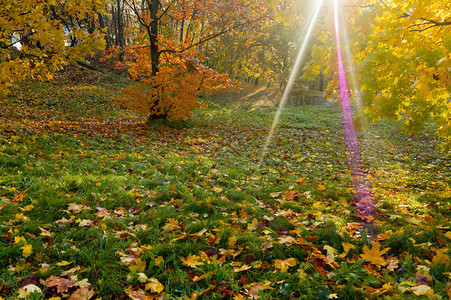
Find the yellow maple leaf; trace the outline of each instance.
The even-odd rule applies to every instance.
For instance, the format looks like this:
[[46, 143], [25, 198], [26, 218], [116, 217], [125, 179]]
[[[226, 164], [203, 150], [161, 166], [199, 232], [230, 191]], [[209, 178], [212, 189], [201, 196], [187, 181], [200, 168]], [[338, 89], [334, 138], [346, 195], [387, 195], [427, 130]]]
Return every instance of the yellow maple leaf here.
[[326, 186], [324, 184], [320, 184], [317, 186], [317, 190], [319, 191], [323, 191], [326, 190]]
[[203, 265], [202, 259], [200, 256], [194, 255], [188, 255], [188, 257], [186, 258], [181, 257], [182, 262], [186, 265], [195, 268], [197, 268], [197, 266]]
[[278, 259], [274, 260], [274, 264], [275, 268], [279, 269], [283, 272], [288, 270], [289, 267], [293, 267], [297, 264], [297, 260], [294, 258], [289, 258], [285, 260], [282, 260]]
[[447, 253], [448, 253], [449, 249], [448, 248], [444, 248], [442, 249], [438, 249], [436, 250], [436, 254], [433, 258], [432, 261], [434, 263], [443, 263], [445, 264], [449, 262], [450, 260], [450, 258]]
[[330, 260], [334, 261], [338, 254], [338, 251], [334, 248], [328, 245], [326, 245], [323, 247], [327, 252], [327, 256]]
[[175, 231], [176, 229], [180, 228], [179, 222], [177, 220], [170, 218], [169, 218], [167, 223], [162, 228], [165, 233], [171, 233]]
[[160, 294], [164, 289], [164, 285], [163, 285], [155, 278], [150, 278], [148, 283], [145, 286], [145, 290], [148, 290], [152, 293]]
[[342, 258], [346, 257], [346, 256], [349, 252], [351, 249], [355, 249], [355, 247], [352, 243], [344, 242], [342, 244], [344, 251], [339, 257]]
[[138, 273], [138, 281], [142, 283], [143, 283], [147, 282], [148, 278], [146, 274], [144, 273]]
[[131, 272], [137, 272], [137, 273], [141, 272], [145, 272], [146, 265], [146, 261], [141, 260], [140, 258], [136, 258], [134, 262], [134, 264], [130, 265], [129, 268]]
[[32, 245], [28, 244], [25, 245], [20, 248], [23, 250], [22, 256], [23, 255], [25, 257], [29, 257], [33, 252], [33, 250]]
[[361, 259], [370, 261], [372, 264], [382, 266], [386, 266], [388, 263], [382, 255], [386, 253], [390, 248], [386, 248], [381, 251], [380, 248], [381, 246], [379, 242], [375, 242], [370, 250], [367, 246], [364, 246], [363, 250], [363, 254], [359, 255]]
[[234, 248], [236, 244], [237, 240], [236, 236], [231, 236], [233, 237], [228, 238], [227, 244], [230, 248]]
[[158, 256], [155, 260], [156, 267], [157, 266], [159, 266], [165, 262], [163, 257], [162, 256]]
[[451, 239], [451, 231], [449, 231], [444, 235], [449, 239]]
[[248, 224], [248, 225], [247, 229], [251, 231], [253, 231], [257, 229], [259, 229], [257, 228], [261, 225], [260, 224], [257, 220], [258, 219], [253, 218], [255, 219], [253, 219], [251, 224]]

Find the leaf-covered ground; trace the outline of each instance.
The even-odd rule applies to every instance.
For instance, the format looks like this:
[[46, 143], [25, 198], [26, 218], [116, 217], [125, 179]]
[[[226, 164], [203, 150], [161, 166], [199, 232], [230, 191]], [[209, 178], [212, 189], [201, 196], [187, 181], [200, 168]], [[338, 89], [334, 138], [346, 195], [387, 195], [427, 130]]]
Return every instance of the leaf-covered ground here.
[[109, 101], [127, 82], [119, 78], [95, 76], [78, 84], [60, 79], [54, 83], [25, 83], [11, 95], [1, 99], [0, 150], [0, 298], [59, 299], [154, 299], [363, 299], [367, 298], [408, 299], [416, 298], [445, 299], [451, 296], [451, 227], [451, 157], [440, 154], [432, 133], [410, 138], [404, 137], [389, 124], [379, 123], [360, 133], [361, 145], [367, 175], [378, 203], [372, 224], [364, 225], [356, 216], [339, 106], [304, 106], [287, 108], [270, 146], [268, 155], [262, 160], [263, 146], [275, 111], [271, 109], [246, 112], [211, 108], [198, 114], [188, 122], [170, 127], [163, 124], [147, 125], [128, 112], [112, 106]]

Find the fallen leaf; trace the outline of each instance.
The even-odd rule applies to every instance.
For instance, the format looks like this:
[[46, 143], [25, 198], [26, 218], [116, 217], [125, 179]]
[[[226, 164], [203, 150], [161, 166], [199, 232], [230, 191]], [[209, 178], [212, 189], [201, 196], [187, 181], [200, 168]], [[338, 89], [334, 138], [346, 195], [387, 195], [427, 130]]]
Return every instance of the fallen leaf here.
[[324, 184], [320, 184], [317, 186], [317, 190], [319, 191], [323, 191], [326, 190], [326, 186]]
[[245, 265], [243, 265], [240, 267], [234, 268], [234, 272], [238, 273], [241, 272], [248, 270], [252, 268], [252, 266], [244, 264]]
[[162, 256], [158, 256], [155, 260], [155, 265], [158, 266], [159, 266], [165, 262], [163, 257]]
[[150, 278], [148, 283], [145, 286], [145, 290], [148, 290], [152, 293], [160, 294], [164, 289], [164, 285], [163, 285], [155, 278]]
[[134, 290], [130, 289], [132, 288], [128, 288], [124, 290], [127, 295], [133, 300], [153, 300], [154, 298], [149, 295], [144, 291], [142, 289]]
[[194, 276], [192, 280], [194, 282], [200, 281], [208, 277], [209, 277], [215, 273], [210, 272], [205, 274], [204, 274], [200, 276]]
[[146, 265], [146, 261], [141, 260], [140, 258], [136, 258], [133, 265], [128, 266], [131, 272], [137, 272], [137, 273], [141, 272], [145, 272]]
[[138, 274], [138, 281], [142, 283], [143, 283], [147, 282], [148, 278], [146, 274], [141, 272], [139, 273]]
[[297, 263], [296, 259], [294, 258], [289, 258], [285, 260], [282, 260], [278, 259], [274, 260], [274, 264], [275, 268], [279, 269], [283, 272], [288, 270], [290, 266], [291, 267], [294, 267]]
[[71, 295], [69, 299], [72, 300], [87, 300], [91, 299], [94, 295], [95, 293], [92, 287], [81, 287], [81, 288], [77, 290]]
[[196, 255], [190, 255], [186, 258], [181, 257], [182, 262], [186, 265], [194, 268], [198, 268], [196, 267], [204, 264], [202, 261], [201, 257]]
[[375, 265], [386, 266], [388, 263], [384, 258], [382, 255], [386, 253], [390, 248], [386, 248], [381, 251], [380, 248], [381, 246], [379, 242], [375, 242], [370, 250], [367, 246], [364, 246], [363, 251], [364, 253], [360, 255], [361, 259], [370, 261], [371, 263]]
[[56, 287], [58, 293], [63, 293], [68, 291], [70, 287], [74, 286], [73, 285], [73, 281], [70, 279], [63, 278], [54, 276], [52, 275], [46, 282], [45, 288], [46, 287]]
[[18, 294], [18, 298], [22, 299], [27, 297], [31, 294], [36, 292], [40, 294], [42, 294], [42, 290], [37, 286], [33, 284], [29, 284], [19, 289]]
[[355, 249], [355, 247], [352, 243], [344, 242], [343, 241], [342, 246], [344, 250], [344, 252], [338, 257], [343, 258], [345, 258], [347, 254], [348, 254], [351, 249]]
[[290, 236], [284, 236], [279, 238], [279, 243], [282, 244], [286, 244], [290, 245], [294, 243], [296, 243], [297, 240], [294, 237]]
[[331, 260], [335, 260], [335, 258], [336, 258], [338, 254], [338, 250], [337, 250], [334, 248], [328, 245], [325, 245], [323, 248], [327, 251], [327, 255], [325, 256]]
[[263, 290], [272, 289], [273, 289], [271, 286], [271, 282], [267, 281], [263, 282], [256, 282], [249, 285], [245, 288], [246, 291], [251, 297], [256, 299], [259, 298], [259, 292]]
[[77, 266], [75, 267], [74, 267], [68, 270], [61, 273], [60, 275], [63, 277], [74, 274], [76, 272], [83, 268], [81, 266]]
[[23, 252], [22, 251], [22, 255], [25, 257], [29, 257], [33, 252], [33, 249], [31, 244], [27, 244], [21, 247], [21, 248]]
[[230, 248], [234, 248], [236, 244], [237, 239], [236, 236], [231, 236], [233, 237], [228, 238], [227, 243], [228, 247]]
[[412, 292], [416, 295], [419, 296], [423, 295], [427, 295], [429, 297], [433, 295], [434, 293], [432, 289], [427, 285], [418, 285], [420, 286], [411, 287]]

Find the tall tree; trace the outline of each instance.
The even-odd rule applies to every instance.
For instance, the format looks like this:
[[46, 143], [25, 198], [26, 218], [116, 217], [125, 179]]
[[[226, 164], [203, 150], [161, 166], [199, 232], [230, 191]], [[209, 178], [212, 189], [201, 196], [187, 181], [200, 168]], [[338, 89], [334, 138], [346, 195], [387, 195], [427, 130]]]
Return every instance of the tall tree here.
[[[18, 81], [29, 78], [48, 79], [52, 78], [52, 71], [56, 70], [69, 61], [75, 61], [83, 59], [96, 48], [101, 48], [105, 45], [100, 32], [91, 26], [96, 20], [96, 12], [102, 10], [103, 1], [99, 0], [60, 0], [42, 1], [20, 0], [14, 1], [0, 0], [0, 93], [5, 93], [11, 85]], [[67, 47], [67, 43], [72, 47]]]
[[[410, 135], [419, 131], [430, 121], [436, 124], [438, 134], [446, 140], [447, 149], [451, 150], [451, 103], [450, 99], [451, 85], [451, 8], [449, 0], [424, 1], [420, 0], [410, 1], [395, 0], [389, 1], [377, 1], [373, 0], [361, 1], [349, 0], [343, 2], [343, 9], [354, 60], [358, 77], [358, 88], [361, 92], [362, 106], [361, 114], [369, 120], [376, 120], [383, 118], [399, 122], [400, 127]], [[331, 89], [336, 88], [331, 84]]]

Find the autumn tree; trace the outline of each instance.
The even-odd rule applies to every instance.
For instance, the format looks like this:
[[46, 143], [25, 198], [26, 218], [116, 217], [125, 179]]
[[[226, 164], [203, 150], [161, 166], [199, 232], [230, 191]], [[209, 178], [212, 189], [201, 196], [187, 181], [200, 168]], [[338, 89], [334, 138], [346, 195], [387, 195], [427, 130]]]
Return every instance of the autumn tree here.
[[69, 61], [81, 61], [96, 48], [102, 48], [104, 44], [100, 31], [96, 29], [96, 12], [101, 11], [103, 2], [99, 0], [60, 0], [42, 1], [20, 0], [14, 1], [0, 0], [0, 92], [4, 93], [15, 82], [31, 78], [46, 80], [52, 78], [52, 71], [56, 70]]
[[124, 96], [114, 102], [135, 110], [152, 118], [167, 118], [175, 120], [180, 120], [188, 117], [191, 111], [202, 105], [197, 96], [199, 92], [207, 92], [213, 88], [231, 84], [227, 77], [220, 74], [207, 66], [205, 58], [201, 53], [202, 48], [210, 41], [225, 35], [238, 35], [243, 29], [256, 24], [264, 19], [267, 6], [265, 0], [254, 1], [246, 0], [223, 0], [215, 2], [204, 0], [131, 0], [126, 2], [133, 11], [140, 28], [140, 41], [127, 49], [128, 55], [131, 59], [130, 68], [130, 75], [139, 82], [135, 85], [122, 91]]
[[451, 149], [451, 103], [450, 99], [451, 81], [451, 30], [451, 13], [449, 1], [445, 0], [429, 1], [350, 1], [343, 2], [343, 8], [357, 79], [357, 87], [361, 92], [362, 107], [361, 114], [368, 120], [377, 120], [382, 118], [397, 121], [402, 129], [409, 134], [415, 134], [431, 121], [436, 124], [438, 134], [447, 141], [447, 150]]

